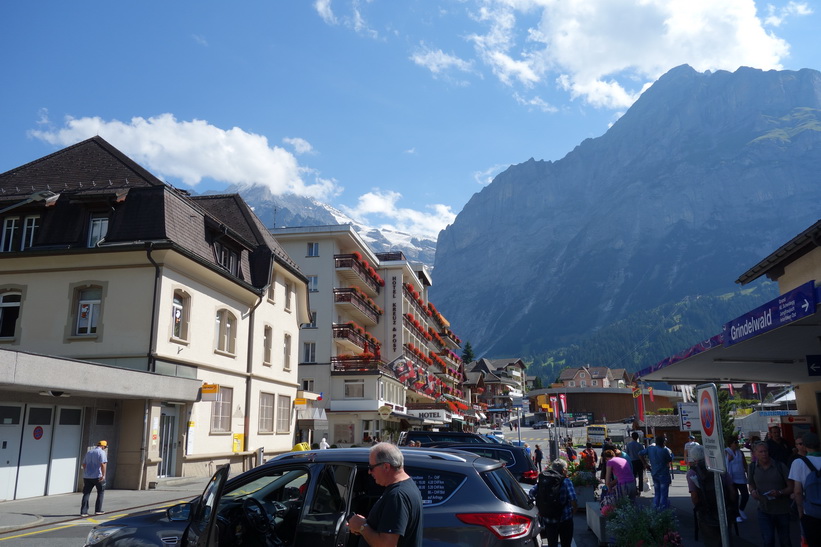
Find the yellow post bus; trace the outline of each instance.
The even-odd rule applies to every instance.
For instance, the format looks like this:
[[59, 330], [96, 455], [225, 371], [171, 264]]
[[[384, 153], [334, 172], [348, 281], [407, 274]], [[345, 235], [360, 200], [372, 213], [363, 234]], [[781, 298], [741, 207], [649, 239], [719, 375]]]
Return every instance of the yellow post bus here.
[[587, 437], [587, 442], [591, 443], [595, 447], [602, 447], [605, 439], [608, 435], [606, 425], [591, 425], [586, 427]]

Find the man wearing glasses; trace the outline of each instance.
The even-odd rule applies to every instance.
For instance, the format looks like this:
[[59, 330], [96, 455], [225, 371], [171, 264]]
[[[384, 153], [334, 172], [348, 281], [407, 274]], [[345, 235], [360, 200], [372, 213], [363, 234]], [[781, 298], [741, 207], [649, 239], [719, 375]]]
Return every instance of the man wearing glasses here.
[[404, 470], [404, 458], [402, 452], [393, 444], [382, 442], [371, 447], [369, 458], [369, 471], [376, 483], [386, 488], [382, 495], [372, 508], [367, 518], [357, 513], [350, 518], [348, 524], [351, 531], [360, 536], [360, 546], [379, 547], [421, 547], [423, 543], [423, 522], [421, 494], [413, 480]]

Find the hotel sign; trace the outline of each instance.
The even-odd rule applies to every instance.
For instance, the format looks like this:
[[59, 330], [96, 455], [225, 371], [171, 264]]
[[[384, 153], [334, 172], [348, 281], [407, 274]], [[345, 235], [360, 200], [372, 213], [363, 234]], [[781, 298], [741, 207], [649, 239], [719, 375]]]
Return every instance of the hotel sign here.
[[417, 409], [408, 409], [407, 414], [423, 419], [436, 420], [447, 423], [452, 422], [453, 417], [452, 413], [442, 409], [427, 409], [423, 410]]
[[806, 317], [815, 314], [816, 308], [814, 281], [810, 281], [729, 322], [724, 325], [724, 346], [727, 347], [775, 329]]

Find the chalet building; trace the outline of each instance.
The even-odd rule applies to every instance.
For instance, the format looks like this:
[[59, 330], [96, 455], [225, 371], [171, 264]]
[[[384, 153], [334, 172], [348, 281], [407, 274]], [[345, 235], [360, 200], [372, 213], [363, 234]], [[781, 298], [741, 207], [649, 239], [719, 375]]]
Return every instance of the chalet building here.
[[527, 379], [525, 373], [526, 366], [521, 359], [488, 359], [482, 358], [466, 366], [467, 378], [465, 386], [475, 394], [475, 402], [478, 406], [487, 416], [487, 420], [493, 424], [500, 424], [516, 417], [516, 411], [513, 400], [524, 396]]
[[0, 467], [0, 500], [73, 492], [78, 487], [81, 457], [101, 438], [110, 443], [108, 481], [114, 488], [144, 489], [163, 476], [210, 476], [218, 464], [250, 464], [250, 456], [261, 447], [267, 455], [290, 450], [294, 437], [294, 401], [299, 393], [297, 373], [299, 325], [309, 321], [307, 279], [238, 195], [193, 197], [164, 183], [97, 136], [0, 175], [0, 444], [5, 464]]
[[432, 282], [425, 265], [409, 262], [401, 252], [375, 253], [350, 225], [275, 228], [272, 233], [309, 279], [311, 320], [300, 332], [299, 378], [303, 389], [323, 393], [321, 404], [327, 417], [327, 431], [322, 431], [319, 424], [308, 421], [299, 424], [300, 429], [316, 428], [312, 437], [326, 436], [330, 443], [342, 446], [365, 443], [372, 439], [397, 440], [400, 431], [428, 427], [462, 429], [477, 417], [469, 405], [470, 395], [463, 391], [464, 369], [457, 353], [461, 345], [447, 321], [428, 300], [427, 293]]
[[577, 387], [584, 388], [588, 387], [597, 388], [624, 388], [630, 385], [633, 380], [624, 368], [611, 369], [608, 367], [596, 367], [586, 366], [574, 369], [572, 368], [566, 368], [560, 374], [557, 383], [553, 387]]

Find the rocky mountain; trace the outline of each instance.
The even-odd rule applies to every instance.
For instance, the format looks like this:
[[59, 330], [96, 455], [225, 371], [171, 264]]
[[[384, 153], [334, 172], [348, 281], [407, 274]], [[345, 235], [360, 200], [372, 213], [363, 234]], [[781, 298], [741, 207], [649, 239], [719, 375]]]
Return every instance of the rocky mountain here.
[[436, 242], [432, 240], [399, 231], [374, 228], [357, 222], [331, 206], [312, 199], [291, 194], [279, 196], [274, 196], [266, 186], [259, 185], [233, 186], [226, 189], [224, 193], [239, 193], [251, 206], [267, 228], [343, 224], [351, 224], [363, 239], [375, 252], [402, 251], [409, 260], [421, 262], [432, 267], [434, 261]]
[[813, 70], [765, 72], [753, 69], [701, 73], [682, 65], [662, 76], [602, 137], [586, 140], [557, 162], [531, 160], [509, 168], [470, 200], [451, 225], [439, 234], [435, 262], [435, 280], [431, 297], [463, 340], [470, 340], [478, 356], [534, 355], [574, 343], [627, 316], [693, 296], [726, 293], [736, 289], [735, 278], [821, 217], [821, 73]]

